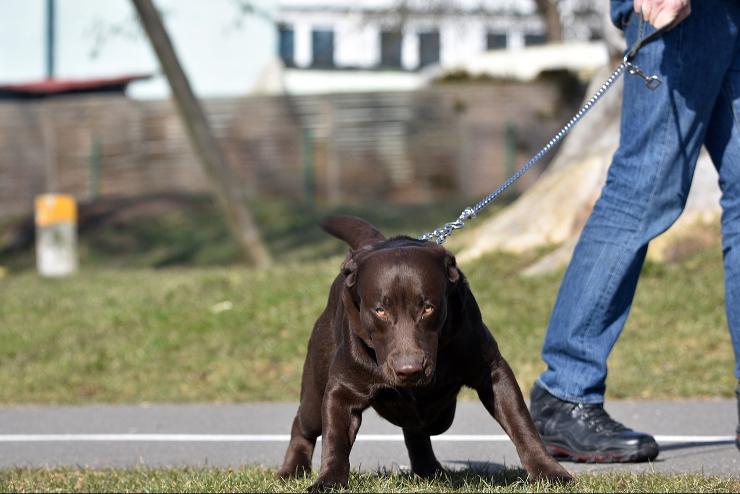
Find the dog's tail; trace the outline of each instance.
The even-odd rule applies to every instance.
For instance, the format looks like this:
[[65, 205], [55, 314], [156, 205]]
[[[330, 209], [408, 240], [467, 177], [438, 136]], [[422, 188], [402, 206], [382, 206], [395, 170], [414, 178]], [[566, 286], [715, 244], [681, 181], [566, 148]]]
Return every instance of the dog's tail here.
[[370, 244], [384, 240], [386, 240], [382, 233], [369, 223], [361, 218], [345, 215], [335, 215], [324, 219], [321, 223], [322, 228], [327, 232], [349, 244], [352, 249], [356, 250]]

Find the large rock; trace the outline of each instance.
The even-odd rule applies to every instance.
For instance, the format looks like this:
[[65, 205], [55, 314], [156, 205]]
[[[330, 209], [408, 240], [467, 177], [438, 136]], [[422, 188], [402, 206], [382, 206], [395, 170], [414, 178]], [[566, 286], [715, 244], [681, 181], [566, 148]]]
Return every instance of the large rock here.
[[[579, 234], [588, 217], [604, 183], [611, 158], [618, 145], [619, 135], [619, 111], [621, 104], [621, 79], [567, 137], [549, 168], [534, 185], [507, 208], [479, 224], [469, 223], [470, 229], [461, 234], [454, 243], [462, 248], [457, 256], [462, 263], [491, 251], [499, 250], [517, 253], [547, 247], [557, 247], [525, 271], [525, 274], [537, 274], [561, 268], [568, 262]], [[691, 237], [690, 233], [696, 226], [716, 222], [720, 212], [717, 174], [707, 154], [703, 152], [698, 163], [694, 181], [684, 213], [674, 226], [650, 245], [649, 256], [656, 261], [670, 258], [676, 242], [684, 242]], [[612, 70], [605, 69], [596, 76], [586, 95], [592, 95]]]

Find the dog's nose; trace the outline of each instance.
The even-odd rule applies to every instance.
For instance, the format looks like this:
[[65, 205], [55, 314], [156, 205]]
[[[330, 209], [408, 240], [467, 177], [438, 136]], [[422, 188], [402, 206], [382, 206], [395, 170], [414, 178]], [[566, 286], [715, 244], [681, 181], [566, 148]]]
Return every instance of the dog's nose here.
[[411, 380], [422, 376], [423, 369], [423, 362], [421, 358], [406, 356], [403, 357], [400, 357], [394, 360], [393, 367], [395, 373], [402, 381]]

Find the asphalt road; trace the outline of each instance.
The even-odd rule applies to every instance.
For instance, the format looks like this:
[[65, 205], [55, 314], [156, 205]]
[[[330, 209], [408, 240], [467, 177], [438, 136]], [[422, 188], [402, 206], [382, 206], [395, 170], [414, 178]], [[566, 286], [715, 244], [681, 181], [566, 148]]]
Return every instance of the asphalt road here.
[[[25, 406], [0, 408], [0, 468], [20, 466], [78, 466], [101, 467], [164, 466], [232, 466], [255, 465], [278, 467], [285, 451], [289, 429], [297, 404], [270, 404], [205, 405], [165, 405], [50, 407]], [[610, 403], [607, 408], [615, 418], [636, 429], [654, 434], [662, 447], [657, 462], [631, 465], [593, 465], [565, 463], [566, 468], [573, 472], [622, 470], [672, 472], [699, 472], [729, 476], [740, 476], [740, 454], [734, 444], [734, 432], [738, 422], [735, 400], [702, 400], [698, 401], [627, 401]], [[460, 402], [452, 428], [434, 441], [436, 455], [447, 467], [456, 468], [472, 465], [494, 469], [502, 466], [515, 467], [520, 465], [515, 450], [498, 425], [477, 402]], [[364, 414], [362, 427], [351, 456], [352, 468], [373, 469], [406, 469], [408, 459], [399, 429], [380, 418], [371, 410]], [[315, 452], [314, 465], [318, 466], [320, 445]]]

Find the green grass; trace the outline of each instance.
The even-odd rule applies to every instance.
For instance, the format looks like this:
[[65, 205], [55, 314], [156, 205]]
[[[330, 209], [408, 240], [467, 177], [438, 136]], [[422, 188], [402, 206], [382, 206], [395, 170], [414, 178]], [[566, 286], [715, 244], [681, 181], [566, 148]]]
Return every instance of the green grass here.
[[[230, 236], [221, 214], [209, 198], [198, 196], [153, 196], [118, 209], [112, 201], [106, 209], [110, 212], [118, 212], [99, 225], [82, 224], [79, 245], [80, 260], [83, 267], [151, 268], [209, 266], [227, 266], [242, 262], [240, 251]], [[418, 235], [456, 217], [467, 204], [461, 200], [440, 201], [430, 204], [384, 204], [335, 206], [315, 205], [273, 200], [253, 203], [252, 210], [268, 248], [278, 262], [303, 262], [344, 254], [344, 246], [321, 230], [318, 225], [321, 219], [331, 214], [355, 214], [381, 226], [386, 235], [406, 234]], [[6, 266], [13, 272], [20, 272], [34, 268], [34, 253], [31, 244], [21, 251], [3, 252], [2, 243], [7, 224], [0, 223], [0, 266]]]
[[[204, 469], [140, 469], [124, 470], [56, 469], [52, 470], [34, 469], [0, 470], [0, 491], [7, 492], [244, 492], [305, 492], [312, 479], [304, 479], [285, 482], [275, 479], [274, 471], [251, 467], [232, 470]], [[348, 492], [494, 492], [515, 493], [538, 492], [715, 492], [739, 492], [740, 480], [691, 474], [672, 475], [651, 473], [645, 474], [622, 473], [580, 474], [572, 485], [555, 485], [543, 482], [525, 483], [523, 472], [512, 470], [491, 474], [473, 470], [464, 470], [431, 480], [421, 480], [405, 474], [377, 473], [352, 473]]]
[[[67, 280], [43, 280], [31, 272], [10, 276], [0, 282], [0, 403], [34, 403], [236, 401], [297, 400], [301, 368], [311, 324], [322, 309], [341, 257], [308, 263], [282, 264], [264, 272], [240, 268], [218, 268], [117, 270], [91, 269]], [[632, 317], [610, 360], [609, 394], [612, 398], [729, 396], [734, 389], [731, 346], [724, 321], [719, 253], [711, 249], [680, 265], [648, 266], [640, 286]], [[560, 275], [524, 279], [517, 274], [527, 259], [494, 254], [464, 267], [484, 316], [525, 389], [542, 369], [539, 351]]]
[[[25, 266], [31, 256], [27, 251], [0, 260], [12, 269], [0, 282], [0, 404], [50, 403], [217, 402], [296, 400], [308, 335], [327, 298], [329, 286], [338, 269], [346, 247], [319, 231], [314, 222], [325, 212], [284, 205], [263, 206], [258, 216], [278, 261], [270, 270], [257, 271], [236, 265], [223, 229], [206, 210], [175, 211], [130, 225], [131, 231], [110, 227], [83, 236], [83, 268], [77, 276], [63, 280], [44, 280]], [[733, 357], [724, 314], [720, 247], [716, 244], [678, 264], [646, 264], [630, 320], [609, 361], [608, 398], [659, 398], [731, 396], [734, 390]], [[518, 274], [535, 258], [531, 256], [491, 255], [463, 266], [487, 322], [525, 391], [544, 367], [538, 354], [562, 273], [526, 279]], [[348, 211], [367, 216], [389, 233], [424, 231], [456, 209], [453, 204], [433, 207], [390, 207]]]

